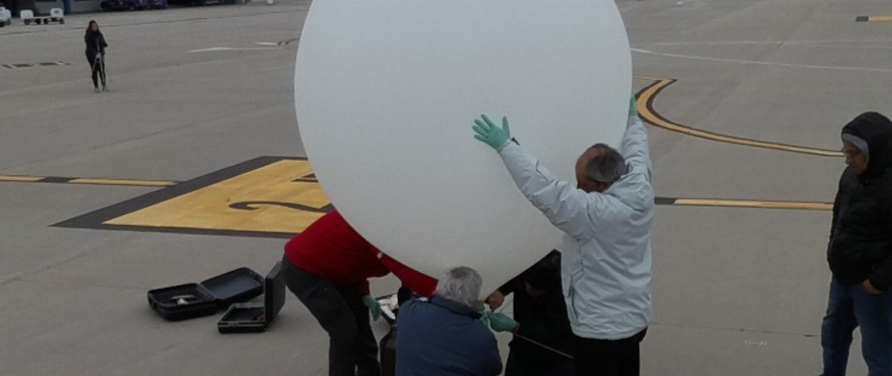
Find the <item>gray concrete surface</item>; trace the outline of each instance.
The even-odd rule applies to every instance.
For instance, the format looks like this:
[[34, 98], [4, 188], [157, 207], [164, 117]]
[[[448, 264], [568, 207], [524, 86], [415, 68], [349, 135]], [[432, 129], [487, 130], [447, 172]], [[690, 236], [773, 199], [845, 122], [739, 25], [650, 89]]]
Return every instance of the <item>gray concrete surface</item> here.
[[[144, 12], [68, 16], [66, 25], [24, 26], [19, 23], [0, 30], [0, 64], [63, 61], [71, 65], [0, 70], [0, 174], [51, 176], [186, 180], [260, 156], [304, 156], [293, 109], [292, 81], [297, 40], [279, 48], [256, 44], [298, 39], [309, 1], [281, 1], [276, 5], [217, 6]], [[272, 330], [262, 335], [220, 336], [214, 328], [217, 316], [170, 324], [153, 315], [145, 303], [146, 289], [200, 280], [241, 265], [264, 271], [281, 255], [282, 239], [56, 228], [52, 224], [150, 192], [155, 188], [0, 182], [0, 364], [3, 375], [201, 375], [268, 374], [325, 375], [327, 337], [292, 296]], [[888, 87], [892, 70], [888, 61], [892, 23], [855, 23], [855, 16], [882, 15], [890, 9], [884, 1], [656, 0], [618, 0], [632, 43], [635, 76], [678, 79], [655, 99], [654, 108], [673, 122], [721, 134], [828, 149], [839, 149], [838, 134], [842, 124], [866, 109], [889, 113]], [[823, 259], [830, 214], [824, 211], [659, 206], [654, 239], [654, 323], [643, 346], [643, 374], [680, 376], [743, 375], [816, 375], [820, 373], [820, 326], [830, 276]], [[669, 197], [806, 201], [831, 201], [843, 160], [715, 142], [650, 127], [657, 195]], [[90, 18], [99, 21], [110, 45], [108, 59], [111, 93], [92, 94], [81, 36]], [[867, 373], [855, 344], [850, 369], [852, 374]], [[394, 279], [373, 282], [375, 293], [394, 291]], [[237, 50], [189, 52], [218, 46]], [[635, 79], [636, 89], [651, 84], [647, 79]], [[505, 356], [508, 337], [500, 336]]]

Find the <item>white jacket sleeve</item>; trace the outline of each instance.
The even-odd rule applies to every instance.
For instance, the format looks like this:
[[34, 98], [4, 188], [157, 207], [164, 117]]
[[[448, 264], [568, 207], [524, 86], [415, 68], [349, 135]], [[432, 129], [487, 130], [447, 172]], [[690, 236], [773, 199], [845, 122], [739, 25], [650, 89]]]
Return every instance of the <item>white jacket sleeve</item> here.
[[627, 128], [624, 135], [620, 152], [627, 164], [630, 168], [630, 172], [634, 171], [642, 173], [647, 177], [647, 181], [651, 183], [652, 175], [652, 163], [650, 158], [647, 133], [643, 124], [638, 116], [633, 116], [628, 119]]
[[549, 221], [560, 230], [580, 240], [591, 239], [596, 235], [596, 229], [599, 224], [599, 216], [608, 213], [612, 214], [621, 209], [619, 204], [611, 197], [596, 192], [588, 193], [578, 189], [571, 183], [560, 180], [544, 167], [540, 165], [538, 160], [514, 142], [509, 142], [499, 149], [499, 153], [513, 179], [520, 190], [529, 201], [546, 216]]

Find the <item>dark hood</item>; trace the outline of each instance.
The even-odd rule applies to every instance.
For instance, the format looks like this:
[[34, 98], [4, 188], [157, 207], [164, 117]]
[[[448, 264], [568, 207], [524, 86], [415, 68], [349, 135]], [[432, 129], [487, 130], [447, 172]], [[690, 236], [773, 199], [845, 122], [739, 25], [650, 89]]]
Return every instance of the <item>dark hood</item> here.
[[874, 178], [883, 175], [892, 163], [892, 122], [884, 116], [875, 112], [867, 112], [860, 115], [846, 125], [841, 132], [844, 134], [850, 134], [864, 140], [868, 143], [869, 153], [869, 158], [868, 167], [864, 174], [860, 174], [859, 178]]

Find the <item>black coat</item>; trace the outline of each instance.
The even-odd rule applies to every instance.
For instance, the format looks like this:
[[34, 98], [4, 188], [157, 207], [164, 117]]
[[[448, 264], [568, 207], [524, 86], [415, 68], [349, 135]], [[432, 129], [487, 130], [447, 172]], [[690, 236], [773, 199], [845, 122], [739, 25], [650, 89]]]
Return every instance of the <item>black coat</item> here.
[[[503, 295], [514, 294], [513, 309], [513, 319], [520, 324], [518, 334], [569, 355], [573, 355], [573, 335], [560, 282], [560, 254], [555, 250], [542, 261], [498, 289]], [[538, 364], [552, 364], [569, 360], [569, 358], [532, 343], [522, 338], [515, 337], [510, 343], [511, 356], [525, 363], [530, 362]], [[544, 295], [533, 297], [526, 290], [527, 280], [541, 285], [537, 287], [546, 291]], [[540, 267], [550, 257], [557, 266], [549, 269]]]
[[869, 162], [867, 170], [862, 174], [856, 174], [851, 167], [846, 168], [841, 178], [833, 209], [833, 219], [827, 257], [830, 268], [838, 282], [844, 285], [859, 283], [869, 279], [873, 286], [882, 291], [888, 290], [892, 285], [892, 170], [892, 123], [881, 115], [874, 113], [866, 113], [857, 118], [844, 127], [843, 131], [867, 141], [869, 152]]
[[93, 61], [98, 53], [105, 53], [105, 49], [108, 45], [105, 40], [103, 35], [100, 30], [95, 32], [91, 31], [87, 31], [84, 38], [86, 48], [85, 52], [89, 60]]

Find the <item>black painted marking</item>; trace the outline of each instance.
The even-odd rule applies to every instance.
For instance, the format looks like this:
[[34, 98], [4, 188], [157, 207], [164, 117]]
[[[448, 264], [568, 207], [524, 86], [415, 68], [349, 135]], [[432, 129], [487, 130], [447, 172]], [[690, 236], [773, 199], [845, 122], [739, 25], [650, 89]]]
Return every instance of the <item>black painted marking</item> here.
[[658, 205], [674, 205], [677, 200], [677, 198], [656, 197], [655, 200], [655, 204]]
[[277, 42], [277, 45], [280, 46], [285, 46], [289, 45], [293, 42], [299, 40], [299, 38], [293, 38], [289, 39]]
[[314, 183], [318, 183], [318, 179], [316, 177], [315, 173], [311, 173], [313, 174], [306, 175], [291, 181], [294, 182]]
[[9, 69], [13, 69], [30, 68], [40, 66], [63, 66], [70, 65], [69, 63], [60, 61], [54, 61], [50, 62], [28, 63], [3, 64], [2, 67]]
[[290, 209], [318, 213], [327, 213], [334, 209], [333, 205], [330, 204], [322, 208], [318, 208], [286, 202], [266, 201], [247, 201], [243, 202], [239, 202], [229, 205], [230, 208], [240, 210], [257, 210], [259, 206], [278, 206]]
[[869, 20], [869, 16], [860, 16], [856, 17], [856, 22], [868, 22]]
[[[165, 187], [159, 190], [73, 218], [51, 225], [54, 227], [149, 232], [252, 237], [287, 239], [293, 237], [295, 233], [256, 231], [204, 229], [180, 227], [165, 227], [106, 224], [105, 222], [149, 207], [163, 202], [210, 186], [223, 181], [258, 169], [283, 160], [308, 160], [300, 157], [261, 157], [210, 173], [188, 181]], [[244, 201], [230, 204], [230, 208], [238, 210], [256, 210], [259, 206], [274, 205], [296, 210], [319, 213], [327, 213], [335, 208], [330, 204], [322, 208], [318, 208], [286, 202], [266, 201]], [[674, 205], [678, 198], [655, 197], [655, 205]], [[46, 177], [39, 182], [66, 183], [76, 179], [63, 177]], [[315, 182], [315, 174], [309, 174], [296, 181]]]
[[191, 192], [202, 189], [225, 180], [253, 171], [276, 162], [284, 160], [308, 160], [300, 157], [259, 157], [182, 183], [164, 188], [105, 208], [54, 224], [54, 227], [113, 230], [145, 232], [156, 232], [190, 234], [274, 238], [282, 238], [287, 239], [293, 237], [294, 233], [248, 231], [200, 229], [192, 228], [141, 226], [105, 224], [105, 222]]
[[[80, 180], [91, 180], [96, 181], [88, 184], [93, 185], [120, 186], [137, 187], [160, 187], [156, 184], [126, 184], [115, 182], [116, 181], [130, 181], [133, 179], [120, 179], [98, 178], [76, 177], [39, 177], [19, 175], [0, 175], [0, 182], [7, 183], [39, 183], [62, 184], [83, 184], [77, 181]], [[29, 180], [3, 180], [4, 177], [16, 178], [17, 177], [29, 179]], [[178, 184], [178, 181], [157, 181], [173, 185]], [[110, 181], [106, 183], [102, 182], [103, 180]], [[35, 180], [30, 180], [32, 177]], [[149, 180], [148, 182], [155, 182]]]
[[46, 177], [36, 182], [43, 183], [68, 183], [73, 180], [77, 179], [76, 178], [66, 177]]

